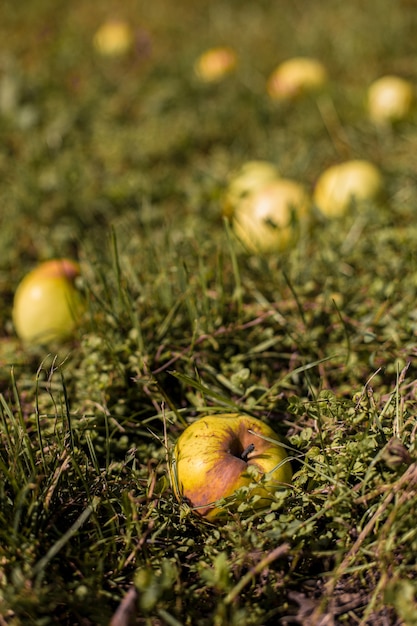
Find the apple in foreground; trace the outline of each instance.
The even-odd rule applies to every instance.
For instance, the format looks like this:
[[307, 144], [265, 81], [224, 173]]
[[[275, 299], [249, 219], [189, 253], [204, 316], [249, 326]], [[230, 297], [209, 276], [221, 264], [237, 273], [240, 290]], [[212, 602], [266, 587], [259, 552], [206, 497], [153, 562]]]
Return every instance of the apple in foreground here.
[[254, 486], [250, 494], [260, 496], [255, 502], [256, 508], [266, 508], [273, 500], [273, 494], [281, 487], [289, 484], [292, 479], [292, 468], [284, 446], [276, 433], [266, 424], [260, 420], [246, 415], [232, 413], [206, 416], [197, 420], [186, 428], [176, 442], [170, 468], [174, 492], [179, 501], [185, 500], [198, 514], [210, 520], [218, 518], [224, 511], [219, 501], [230, 496], [243, 487]]
[[382, 174], [376, 166], [367, 160], [351, 160], [343, 163], [331, 166], [320, 175], [315, 186], [313, 197], [314, 203], [322, 214], [328, 217], [338, 217], [344, 215], [353, 204], [359, 204], [369, 201], [376, 201], [381, 195], [384, 187]]
[[369, 116], [375, 123], [386, 124], [406, 119], [412, 111], [415, 99], [414, 87], [410, 81], [395, 75], [388, 75], [380, 78], [373, 82], [368, 89], [367, 98], [367, 103]]
[[18, 286], [15, 293], [12, 314], [14, 326], [17, 334], [25, 342], [40, 344], [67, 339], [73, 332], [84, 308], [83, 298], [75, 285], [75, 280], [81, 274], [79, 264], [69, 259], [55, 259], [42, 263], [24, 277]]
[[225, 217], [231, 218], [234, 212], [241, 202], [248, 198], [249, 196], [268, 183], [273, 181], [279, 177], [279, 173], [277, 168], [273, 163], [263, 160], [254, 160], [243, 163], [239, 169], [232, 174], [224, 194], [222, 212]]
[[278, 178], [263, 186], [252, 194], [235, 209], [232, 220], [233, 230], [247, 250], [254, 253], [283, 252], [295, 244], [303, 226], [307, 224], [310, 213], [311, 203], [310, 198], [303, 185], [293, 180], [284, 178]]
[[295, 57], [282, 62], [272, 73], [267, 82], [267, 91], [271, 99], [278, 101], [292, 101], [297, 99], [310, 93], [314, 93], [322, 90], [328, 82], [328, 76], [327, 71], [323, 64], [317, 59], [306, 57]]

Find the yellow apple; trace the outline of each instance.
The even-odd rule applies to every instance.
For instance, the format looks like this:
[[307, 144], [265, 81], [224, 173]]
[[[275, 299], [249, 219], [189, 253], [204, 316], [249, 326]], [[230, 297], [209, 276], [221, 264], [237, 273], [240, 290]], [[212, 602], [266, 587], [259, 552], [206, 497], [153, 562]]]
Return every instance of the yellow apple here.
[[250, 252], [261, 253], [280, 252], [287, 249], [296, 243], [302, 225], [307, 223], [310, 212], [311, 201], [304, 187], [299, 183], [293, 180], [284, 178], [278, 178], [259, 188], [236, 207], [232, 219], [233, 230], [242, 243]]
[[41, 264], [25, 276], [18, 286], [15, 294], [12, 313], [15, 330], [19, 337], [26, 342], [40, 344], [67, 339], [74, 330], [84, 307], [82, 297], [75, 285], [75, 280], [80, 273], [79, 264], [69, 259], [54, 259]]
[[93, 40], [93, 44], [97, 52], [103, 56], [114, 57], [122, 56], [128, 52], [133, 46], [133, 32], [130, 26], [126, 21], [119, 19], [109, 19], [102, 24], [95, 33]]
[[216, 82], [221, 80], [236, 69], [237, 63], [237, 56], [234, 50], [228, 47], [215, 47], [206, 51], [199, 56], [195, 62], [194, 67], [195, 73], [200, 80], [205, 83]]
[[272, 99], [278, 101], [291, 101], [299, 98], [309, 93], [316, 92], [322, 90], [328, 82], [328, 76], [327, 71], [323, 64], [317, 59], [306, 57], [295, 57], [282, 62], [272, 73], [267, 82], [267, 92]]
[[380, 78], [370, 85], [367, 95], [367, 103], [369, 116], [374, 122], [384, 124], [406, 119], [410, 114], [413, 108], [415, 97], [414, 87], [410, 81], [394, 75], [388, 75]]
[[276, 166], [271, 162], [260, 160], [253, 160], [244, 163], [231, 177], [223, 198], [223, 215], [228, 218], [231, 218], [236, 208], [244, 200], [260, 188], [270, 182], [278, 178], [279, 174]]
[[320, 175], [315, 186], [313, 198], [315, 204], [322, 214], [328, 217], [336, 217], [344, 215], [353, 203], [358, 204], [368, 201], [375, 201], [382, 193], [384, 184], [382, 175], [378, 168], [370, 162], [365, 160], [351, 160], [343, 163], [331, 166]]
[[259, 508], [264, 508], [273, 501], [273, 494], [281, 487], [292, 481], [292, 468], [282, 441], [274, 431], [265, 423], [255, 418], [240, 414], [231, 414], [210, 415], [199, 419], [187, 427], [176, 442], [170, 468], [174, 492], [179, 501], [185, 501], [200, 515], [211, 520], [221, 516], [224, 511], [219, 501], [230, 496], [243, 487], [253, 486], [252, 494], [260, 496], [255, 504]]

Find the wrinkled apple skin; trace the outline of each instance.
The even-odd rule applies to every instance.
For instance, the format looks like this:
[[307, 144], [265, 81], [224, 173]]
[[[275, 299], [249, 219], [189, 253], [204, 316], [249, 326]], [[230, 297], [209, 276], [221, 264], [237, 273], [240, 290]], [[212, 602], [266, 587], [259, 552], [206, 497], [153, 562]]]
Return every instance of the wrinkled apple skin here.
[[81, 295], [73, 284], [80, 271], [79, 265], [70, 259], [55, 259], [41, 264], [25, 276], [18, 286], [15, 294], [12, 314], [14, 326], [17, 334], [24, 342], [41, 344], [67, 339], [72, 333], [84, 307]]
[[323, 89], [328, 81], [328, 76], [327, 71], [321, 62], [316, 59], [305, 57], [294, 57], [283, 62], [273, 71], [268, 80], [267, 85], [267, 92], [272, 100], [281, 101], [294, 101], [309, 93], [317, 92]]
[[[271, 494], [284, 484], [290, 483], [292, 478], [292, 469], [285, 449], [276, 433], [266, 424], [255, 418], [238, 414], [221, 414], [201, 418], [187, 427], [178, 439], [174, 449], [171, 470], [174, 492], [180, 501], [185, 499], [198, 514], [210, 520], [217, 518], [222, 512], [222, 508], [215, 506], [216, 502], [231, 495], [240, 488], [258, 481], [266, 475], [265, 480], [253, 493], [262, 496], [256, 503], [256, 507], [266, 507], [271, 500]], [[252, 443], [254, 448], [245, 461], [241, 456], [243, 452]], [[267, 441], [262, 437], [267, 437], [273, 441]], [[253, 470], [248, 472], [249, 466]]]
[[328, 217], [336, 217], [344, 215], [350, 207], [352, 202], [359, 203], [378, 199], [383, 190], [383, 179], [378, 167], [365, 160], [353, 160], [332, 166], [323, 172], [317, 181], [313, 196], [315, 204], [322, 214]]
[[301, 224], [306, 224], [310, 215], [311, 201], [306, 191], [302, 185], [293, 180], [281, 178], [277, 179], [262, 187], [240, 204], [235, 210], [232, 223], [234, 232], [249, 252], [262, 253], [281, 252], [286, 250], [297, 242]]

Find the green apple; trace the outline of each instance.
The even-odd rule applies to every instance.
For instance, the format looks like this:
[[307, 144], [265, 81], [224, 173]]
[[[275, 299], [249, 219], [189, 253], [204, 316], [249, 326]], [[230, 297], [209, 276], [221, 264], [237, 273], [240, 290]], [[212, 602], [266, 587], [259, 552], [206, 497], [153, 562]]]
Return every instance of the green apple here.
[[415, 93], [413, 84], [409, 81], [400, 77], [393, 75], [388, 75], [380, 78], [371, 84], [367, 93], [367, 103], [369, 116], [374, 122], [382, 124], [390, 123], [406, 119], [412, 111], [415, 99]]
[[241, 202], [263, 186], [279, 177], [279, 173], [277, 168], [272, 162], [261, 160], [252, 160], [246, 162], [235, 172], [231, 176], [224, 195], [222, 209], [224, 217], [231, 218], [234, 212]]
[[237, 65], [237, 57], [236, 53], [232, 48], [223, 46], [208, 49], [197, 58], [194, 64], [194, 70], [196, 75], [201, 82], [207, 83], [218, 82], [234, 71]]
[[14, 298], [12, 317], [17, 335], [25, 342], [42, 344], [54, 341], [64, 340], [70, 336], [74, 330], [84, 307], [83, 299], [75, 284], [75, 279], [80, 275], [80, 268], [77, 262], [67, 259], [54, 259], [41, 264], [25, 276], [17, 287]]
[[344, 215], [353, 204], [358, 204], [368, 201], [375, 201], [381, 196], [384, 184], [382, 175], [377, 167], [369, 161], [363, 160], [351, 160], [343, 163], [331, 166], [322, 173], [316, 183], [313, 196], [314, 204], [324, 216], [331, 217], [338, 217]]
[[300, 230], [308, 221], [311, 204], [310, 198], [302, 184], [290, 179], [278, 178], [261, 187], [240, 203], [233, 213], [232, 222], [234, 232], [249, 252], [260, 253], [282, 252], [295, 244], [298, 238]]
[[307, 94], [320, 91], [325, 87], [328, 82], [328, 76], [327, 71], [323, 64], [317, 59], [306, 57], [294, 57], [283, 62], [277, 66], [270, 76], [267, 82], [267, 91], [272, 100], [279, 101], [293, 101]]
[[185, 501], [200, 515], [211, 520], [218, 518], [224, 511], [219, 501], [230, 496], [243, 487], [254, 487], [250, 494], [260, 496], [255, 503], [256, 508], [266, 508], [273, 500], [273, 494], [281, 487], [290, 483], [292, 479], [292, 468], [282, 440], [278, 436], [269, 426], [260, 420], [246, 415], [234, 413], [206, 416], [197, 420], [186, 428], [176, 442], [170, 467], [174, 492], [179, 501]]

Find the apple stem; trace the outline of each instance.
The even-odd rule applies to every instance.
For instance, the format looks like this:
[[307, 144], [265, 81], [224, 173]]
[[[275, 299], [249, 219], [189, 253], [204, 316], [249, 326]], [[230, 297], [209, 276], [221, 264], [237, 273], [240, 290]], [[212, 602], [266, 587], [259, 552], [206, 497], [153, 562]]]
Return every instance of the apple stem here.
[[246, 462], [247, 462], [249, 454], [255, 450], [255, 446], [254, 443], [250, 443], [242, 453], [241, 455], [241, 459]]

